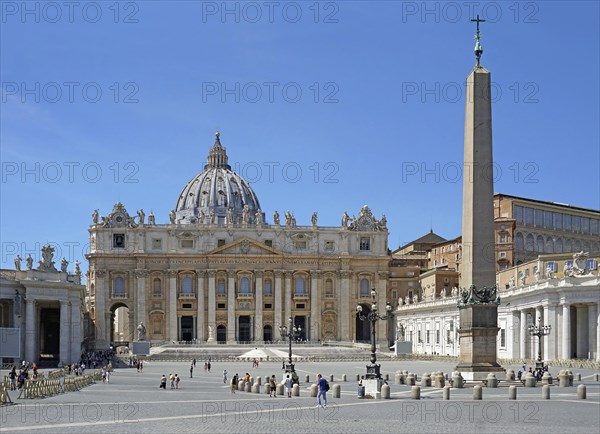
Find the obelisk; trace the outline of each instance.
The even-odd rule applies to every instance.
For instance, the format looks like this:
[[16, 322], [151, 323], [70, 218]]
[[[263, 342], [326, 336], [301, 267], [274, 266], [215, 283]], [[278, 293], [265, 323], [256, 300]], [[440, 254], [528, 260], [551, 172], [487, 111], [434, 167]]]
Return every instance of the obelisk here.
[[458, 301], [460, 317], [459, 325], [460, 349], [459, 365], [455, 368], [468, 380], [484, 380], [489, 372], [497, 372], [503, 370], [497, 362], [496, 348], [497, 324], [497, 308], [499, 301], [495, 284], [495, 242], [494, 237], [493, 186], [492, 124], [490, 72], [480, 65], [480, 61], [483, 51], [480, 41], [479, 23], [484, 21], [476, 17], [477, 27], [475, 53], [477, 61], [476, 65], [467, 78], [464, 141], [462, 240], [461, 279], [461, 291]]

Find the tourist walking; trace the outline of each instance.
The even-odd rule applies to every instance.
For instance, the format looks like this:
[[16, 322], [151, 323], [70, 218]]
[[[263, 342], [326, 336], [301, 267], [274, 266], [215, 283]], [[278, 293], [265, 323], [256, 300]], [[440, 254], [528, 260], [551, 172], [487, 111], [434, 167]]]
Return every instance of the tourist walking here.
[[272, 375], [269, 381], [269, 387], [270, 397], [276, 397], [276, 387], [277, 389], [276, 379], [275, 375]]
[[193, 378], [193, 371], [194, 367], [193, 363], [190, 367], [190, 378]]
[[160, 380], [160, 384], [159, 388], [166, 390], [166, 387], [167, 379], [165, 375], [166, 374], [163, 374]]
[[223, 372], [223, 383], [226, 384], [227, 380], [227, 370], [224, 369]]
[[236, 373], [232, 379], [231, 382], [231, 393], [235, 394], [237, 389], [238, 383], [238, 374]]
[[[327, 400], [326, 393], [329, 388], [328, 381], [324, 378], [323, 378], [321, 374], [318, 374], [317, 378], [318, 378], [317, 382], [318, 388], [317, 402], [316, 407], [323, 406], [321, 407], [326, 408], [327, 406]], [[323, 399], [323, 401], [321, 401], [321, 396]]]
[[290, 398], [292, 397], [292, 390], [293, 382], [289, 374], [286, 375], [285, 384], [285, 391], [289, 399]]
[[173, 389], [175, 388], [175, 378], [173, 374], [171, 373], [169, 374], [170, 388]]
[[177, 373], [176, 375], [175, 373], [175, 388], [178, 389], [179, 387], [180, 378]]

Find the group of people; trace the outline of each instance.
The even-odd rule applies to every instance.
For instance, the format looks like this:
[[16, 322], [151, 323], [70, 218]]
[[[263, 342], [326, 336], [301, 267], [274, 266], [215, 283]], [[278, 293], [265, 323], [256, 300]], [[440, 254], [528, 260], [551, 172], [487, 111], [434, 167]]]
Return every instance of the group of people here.
[[[22, 388], [26, 380], [30, 379], [29, 368], [30, 370], [30, 364], [27, 362], [22, 362], [21, 368], [20, 368], [18, 374], [15, 364], [12, 368], [8, 375], [9, 381], [9, 386], [10, 390], [16, 390]], [[37, 365], [34, 363], [31, 367], [32, 373], [31, 377], [34, 381], [38, 378], [38, 374]]]
[[537, 381], [541, 381], [543, 377], [544, 372], [548, 372], [548, 365], [544, 365], [543, 368], [536, 368], [535, 370], [531, 367], [527, 370], [526, 364], [525, 366], [524, 364], [521, 370], [520, 368], [517, 374], [517, 380], [522, 381], [524, 378], [525, 373], [530, 373], [535, 377]]
[[[180, 378], [178, 374], [174, 374], [170, 373], [168, 379], [170, 383], [170, 388], [173, 389], [179, 389]], [[159, 388], [166, 389], [167, 380], [167, 376], [164, 374], [161, 376]]]

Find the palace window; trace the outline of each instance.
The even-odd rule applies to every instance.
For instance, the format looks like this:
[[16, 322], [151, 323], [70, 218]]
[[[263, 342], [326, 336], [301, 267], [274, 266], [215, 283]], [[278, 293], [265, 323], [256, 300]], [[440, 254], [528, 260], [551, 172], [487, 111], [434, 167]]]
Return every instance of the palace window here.
[[305, 279], [302, 277], [297, 277], [295, 280], [295, 294], [298, 295], [304, 295], [305, 293]]
[[596, 270], [598, 267], [598, 261], [595, 259], [588, 259], [587, 262], [587, 268], [591, 270]]
[[181, 293], [188, 294], [192, 294], [193, 292], [193, 285], [192, 278], [189, 276], [185, 276], [182, 280], [180, 289]]
[[270, 279], [266, 279], [263, 284], [264, 294], [266, 296], [272, 296], [272, 282]]
[[240, 294], [250, 294], [250, 281], [248, 277], [242, 277], [240, 280]]
[[366, 278], [362, 278], [360, 281], [360, 297], [369, 297], [370, 293], [370, 287], [369, 280]]
[[217, 295], [221, 296], [225, 296], [225, 283], [224, 279], [219, 279], [217, 283]]
[[370, 238], [368, 237], [361, 237], [359, 247], [360, 251], [369, 251], [370, 249]]

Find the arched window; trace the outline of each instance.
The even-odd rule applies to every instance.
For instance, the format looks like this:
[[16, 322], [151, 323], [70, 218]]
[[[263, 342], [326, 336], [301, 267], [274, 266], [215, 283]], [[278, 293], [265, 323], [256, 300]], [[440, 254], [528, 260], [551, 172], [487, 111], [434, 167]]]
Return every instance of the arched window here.
[[555, 247], [555, 252], [558, 253], [562, 253], [563, 251], [563, 242], [561, 238], [559, 238], [556, 240]]
[[186, 294], [190, 294], [193, 293], [193, 284], [192, 279], [190, 276], [186, 276], [182, 279], [181, 284], [181, 292]]
[[524, 238], [522, 233], [518, 232], [515, 236], [515, 249], [518, 250], [524, 250], [525, 242], [524, 243]]
[[370, 293], [370, 287], [369, 280], [366, 278], [362, 278], [360, 281], [360, 297], [368, 297]]
[[332, 279], [326, 279], [325, 284], [325, 296], [328, 297], [332, 297], [334, 296], [333, 283]]
[[225, 296], [225, 283], [224, 279], [219, 279], [217, 283], [217, 295]]
[[565, 239], [564, 246], [564, 252], [572, 252], [572, 240], [570, 239]]
[[534, 238], [532, 234], [528, 234], [526, 237], [525, 250], [528, 251], [533, 251], [534, 249]]
[[162, 288], [161, 279], [159, 278], [154, 278], [153, 281], [153, 295], [156, 296], [161, 296], [162, 294]]
[[585, 252], [589, 252], [590, 250], [590, 243], [588, 241], [584, 241], [582, 245], [584, 247], [581, 249]]
[[264, 282], [264, 295], [267, 296], [271, 296], [272, 294], [272, 282], [270, 279], [266, 279]]
[[554, 243], [552, 239], [553, 238], [548, 237], [546, 240], [546, 244], [545, 251], [547, 253], [554, 253]]
[[116, 277], [114, 283], [114, 294], [117, 295], [124, 295], [125, 293], [125, 279], [122, 277]]
[[578, 252], [582, 250], [581, 247], [581, 242], [579, 240], [575, 240], [573, 244], [573, 248], [575, 252]]
[[303, 277], [297, 277], [295, 280], [295, 294], [300, 295], [304, 295], [305, 293], [305, 281]]
[[542, 236], [540, 235], [538, 235], [536, 239], [536, 249], [534, 249], [538, 252], [543, 252], [545, 251], [544, 246], [544, 240]]
[[250, 281], [248, 277], [242, 277], [240, 280], [240, 293], [243, 294], [250, 294]]

